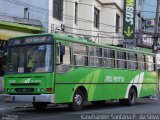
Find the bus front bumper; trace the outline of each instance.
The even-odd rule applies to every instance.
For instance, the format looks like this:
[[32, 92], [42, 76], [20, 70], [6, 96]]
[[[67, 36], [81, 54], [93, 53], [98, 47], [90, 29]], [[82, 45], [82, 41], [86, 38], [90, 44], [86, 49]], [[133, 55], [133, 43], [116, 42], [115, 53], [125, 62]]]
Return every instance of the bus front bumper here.
[[14, 95], [4, 94], [4, 100], [7, 102], [42, 102], [55, 103], [55, 95], [53, 94], [47, 94], [33, 95]]

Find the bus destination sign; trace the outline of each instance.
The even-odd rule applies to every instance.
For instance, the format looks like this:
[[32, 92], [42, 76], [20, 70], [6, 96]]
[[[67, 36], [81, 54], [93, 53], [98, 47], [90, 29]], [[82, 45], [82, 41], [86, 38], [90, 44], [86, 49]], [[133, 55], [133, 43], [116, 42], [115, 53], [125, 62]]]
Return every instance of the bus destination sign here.
[[26, 37], [24, 38], [22, 37], [23, 38], [18, 38], [12, 39], [10, 40], [8, 45], [15, 45], [24, 44], [37, 43], [48, 42], [52, 42], [52, 37], [50, 36], [34, 36], [30, 37]]
[[29, 37], [24, 39], [24, 43], [33, 43], [46, 42], [48, 36], [38, 36], [36, 37]]

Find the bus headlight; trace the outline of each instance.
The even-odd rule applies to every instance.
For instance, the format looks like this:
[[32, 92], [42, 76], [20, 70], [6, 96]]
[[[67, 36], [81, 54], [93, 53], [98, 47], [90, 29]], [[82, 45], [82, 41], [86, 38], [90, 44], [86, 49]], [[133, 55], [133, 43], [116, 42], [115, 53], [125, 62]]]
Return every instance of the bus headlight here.
[[10, 92], [10, 90], [11, 89], [7, 88], [7, 92]]
[[36, 92], [40, 92], [39, 88], [36, 88]]
[[7, 88], [7, 92], [14, 92], [14, 88]]
[[9, 91], [14, 92], [14, 88], [10, 88], [12, 89]]
[[41, 90], [41, 92], [44, 92], [45, 91], [42, 87]]
[[45, 89], [43, 88], [36, 88], [36, 92], [45, 92]]

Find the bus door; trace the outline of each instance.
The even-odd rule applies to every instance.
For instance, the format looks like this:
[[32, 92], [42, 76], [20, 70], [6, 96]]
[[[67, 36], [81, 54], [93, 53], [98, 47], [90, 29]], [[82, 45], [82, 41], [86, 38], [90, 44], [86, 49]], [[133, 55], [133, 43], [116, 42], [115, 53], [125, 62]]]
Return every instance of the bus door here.
[[56, 66], [55, 83], [55, 93], [56, 97], [55, 99], [56, 103], [59, 103], [70, 102], [72, 90], [70, 86], [74, 84], [71, 84], [72, 81], [71, 80], [72, 77], [71, 76], [71, 49], [69, 45], [58, 44], [56, 47]]

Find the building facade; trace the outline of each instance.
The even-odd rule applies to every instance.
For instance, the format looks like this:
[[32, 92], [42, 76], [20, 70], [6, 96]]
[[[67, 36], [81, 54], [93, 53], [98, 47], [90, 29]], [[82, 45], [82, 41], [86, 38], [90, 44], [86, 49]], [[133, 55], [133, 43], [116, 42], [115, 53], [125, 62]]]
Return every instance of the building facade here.
[[[40, 20], [45, 29], [45, 32], [51, 33], [52, 32], [62, 32], [68, 34], [83, 36], [90, 39], [95, 42], [98, 42], [108, 44], [118, 44], [117, 41], [123, 39], [122, 29], [123, 21], [123, 0], [68, 0], [39, 0], [37, 3], [37, 0], [26, 0], [22, 1], [18, 0], [0, 0], [0, 5], [1, 3], [2, 7], [0, 7], [0, 11], [2, 11], [4, 15], [16, 16], [17, 17], [29, 19], [35, 19]], [[10, 9], [8, 8], [12, 8], [12, 10]]]
[[[0, 0], [0, 4], [3, 6], [0, 9], [3, 13], [3, 14], [8, 15], [29, 19], [35, 19], [41, 21], [42, 25], [43, 25], [45, 30], [44, 31], [49, 33], [54, 32], [62, 32], [68, 34], [83, 36], [86, 38], [88, 38], [94, 42], [98, 42], [104, 44], [115, 44], [113, 45], [120, 44], [124, 40], [123, 35], [123, 18], [124, 0], [38, 0], [40, 1], [34, 0], [22, 0], [24, 1], [16, 0]], [[136, 30], [138, 30], [140, 25], [138, 15], [138, 12], [136, 15], [136, 21], [139, 21], [139, 22], [136, 22]], [[141, 4], [139, 4], [141, 0], [136, 0], [136, 2], [138, 7], [138, 9]], [[11, 8], [13, 9], [8, 9]]]

